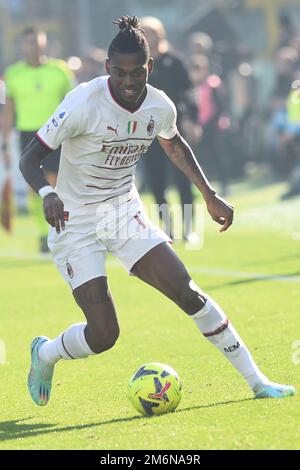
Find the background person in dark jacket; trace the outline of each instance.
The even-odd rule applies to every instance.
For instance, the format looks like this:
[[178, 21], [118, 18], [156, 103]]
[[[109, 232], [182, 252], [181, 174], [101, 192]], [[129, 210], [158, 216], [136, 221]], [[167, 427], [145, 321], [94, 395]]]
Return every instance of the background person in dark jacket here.
[[[189, 78], [188, 72], [181, 58], [174, 52], [172, 52], [166, 39], [166, 33], [162, 22], [156, 18], [152, 17], [144, 17], [141, 21], [141, 26], [145, 33], [150, 48], [151, 54], [155, 61], [155, 66], [152, 73], [149, 77], [149, 83], [153, 86], [162, 90], [169, 96], [176, 106], [178, 114], [177, 126], [184, 135], [186, 131], [193, 134], [193, 127], [197, 120], [197, 109], [196, 104], [192, 101], [189, 92], [192, 88], [192, 84]], [[182, 225], [184, 232], [183, 234], [185, 239], [190, 242], [197, 242], [197, 237], [192, 232], [192, 210], [193, 198], [191, 184], [166, 158], [158, 142], [154, 141], [145, 159], [145, 168], [147, 176], [147, 183], [149, 190], [153, 193], [156, 203], [161, 206], [164, 203], [164, 228], [167, 232], [172, 234], [172, 227], [165, 194], [168, 184], [173, 183], [176, 188], [179, 192], [183, 218]], [[189, 134], [189, 142], [191, 138]]]

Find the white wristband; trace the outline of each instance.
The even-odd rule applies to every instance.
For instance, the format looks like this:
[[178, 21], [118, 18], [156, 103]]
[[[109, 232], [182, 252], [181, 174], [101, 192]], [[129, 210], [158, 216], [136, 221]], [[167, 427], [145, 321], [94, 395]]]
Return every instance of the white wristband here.
[[55, 193], [55, 191], [53, 187], [49, 185], [42, 187], [38, 192], [41, 198], [44, 199], [44, 197], [51, 193]]

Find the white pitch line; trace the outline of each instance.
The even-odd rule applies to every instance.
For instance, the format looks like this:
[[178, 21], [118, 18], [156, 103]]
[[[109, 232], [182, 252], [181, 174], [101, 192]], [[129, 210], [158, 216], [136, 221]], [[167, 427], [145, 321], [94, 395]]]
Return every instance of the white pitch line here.
[[[300, 283], [300, 276], [279, 275], [273, 274], [253, 273], [227, 270], [220, 268], [214, 268], [191, 266], [186, 265], [187, 270], [192, 273], [206, 274], [218, 277], [222, 276], [227, 277], [236, 277], [248, 279], [267, 280], [285, 282]], [[17, 251], [11, 252], [0, 252], [0, 261], [12, 259], [30, 261], [51, 261], [52, 259], [51, 254], [31, 254]], [[121, 263], [116, 259], [109, 259], [106, 264], [108, 268], [123, 268]]]
[[42, 254], [37, 253], [37, 254], [23, 252], [19, 251], [15, 251], [9, 252], [8, 251], [2, 252], [0, 250], [0, 262], [1, 260], [12, 259], [20, 260], [33, 261], [50, 261], [52, 260], [52, 256], [48, 253]]

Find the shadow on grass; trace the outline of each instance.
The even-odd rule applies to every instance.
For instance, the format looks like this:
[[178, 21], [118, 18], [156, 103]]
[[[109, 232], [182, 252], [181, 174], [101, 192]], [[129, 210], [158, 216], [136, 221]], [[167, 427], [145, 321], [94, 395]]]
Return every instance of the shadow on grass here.
[[[33, 418], [31, 417], [20, 420], [7, 421], [0, 423], [0, 441], [4, 441], [34, 437], [54, 433], [74, 431], [97, 428], [101, 426], [120, 423], [127, 423], [132, 421], [147, 420], [152, 419], [147, 417], [137, 415], [129, 418], [119, 418], [87, 424], [77, 425], [72, 426], [58, 427], [54, 424], [41, 423], [33, 424], [26, 424], [22, 423]], [[192, 407], [182, 408], [174, 412], [175, 414], [185, 412], [234, 404], [239, 404], [248, 401], [252, 401], [254, 398], [245, 398], [245, 399], [225, 401], [215, 403], [196, 406]], [[154, 416], [155, 419], [167, 417], [169, 415], [163, 415], [161, 416]]]
[[236, 286], [258, 282], [274, 281], [291, 282], [300, 283], [300, 279], [295, 279], [300, 275], [300, 271], [289, 274], [279, 274], [259, 276], [234, 280], [224, 283], [224, 282], [210, 286], [206, 286], [205, 288], [207, 291], [216, 290], [228, 287]]
[[54, 427], [54, 424], [43, 424], [45, 423], [37, 424], [27, 424], [23, 421], [28, 421], [34, 417], [29, 417], [21, 420], [16, 420], [0, 422], [0, 440], [4, 440], [2, 436], [10, 436], [14, 435], [15, 438], [23, 437], [24, 433], [26, 435], [30, 432], [38, 433], [41, 431], [49, 430], [49, 428]]
[[260, 265], [264, 266], [272, 264], [276, 264], [282, 262], [286, 262], [297, 259], [300, 257], [300, 253], [293, 253], [293, 254], [276, 257], [273, 256], [270, 260], [270, 258], [266, 259], [261, 259], [254, 261], [252, 260], [241, 264], [242, 268], [243, 267], [261, 266]]

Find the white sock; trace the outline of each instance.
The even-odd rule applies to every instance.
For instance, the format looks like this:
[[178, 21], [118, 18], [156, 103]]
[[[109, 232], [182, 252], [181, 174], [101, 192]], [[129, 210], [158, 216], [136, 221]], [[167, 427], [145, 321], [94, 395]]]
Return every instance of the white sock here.
[[47, 363], [54, 364], [61, 359], [67, 360], [85, 358], [91, 355], [96, 355], [89, 347], [85, 338], [84, 331], [86, 327], [86, 323], [79, 323], [71, 326], [55, 339], [43, 343], [39, 350], [39, 357]]
[[227, 358], [231, 363], [241, 374], [249, 384], [252, 389], [260, 381], [268, 381], [267, 377], [261, 372], [255, 363], [249, 351], [240, 337], [234, 328], [228, 320], [226, 316], [218, 304], [208, 297], [205, 306], [197, 313], [191, 316], [199, 329], [207, 339], [219, 349]]

